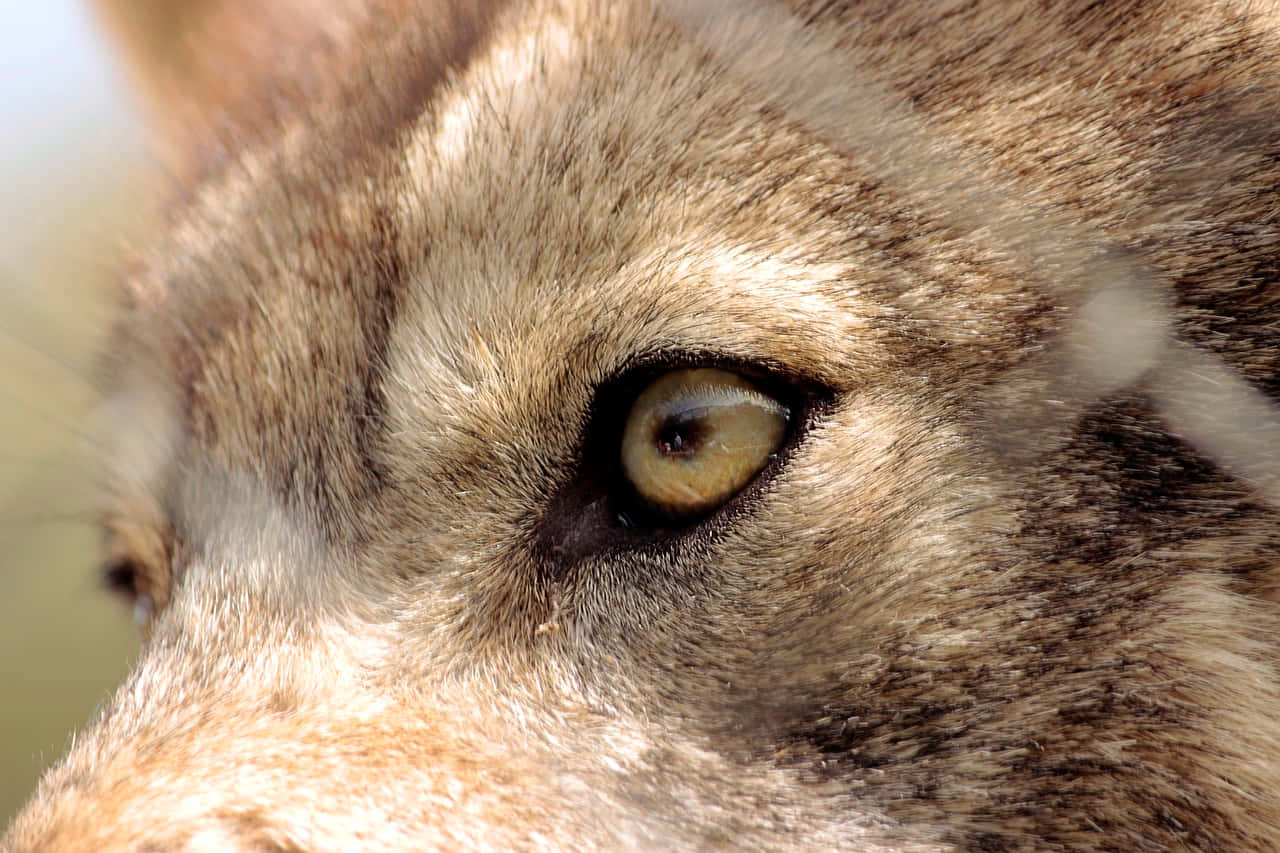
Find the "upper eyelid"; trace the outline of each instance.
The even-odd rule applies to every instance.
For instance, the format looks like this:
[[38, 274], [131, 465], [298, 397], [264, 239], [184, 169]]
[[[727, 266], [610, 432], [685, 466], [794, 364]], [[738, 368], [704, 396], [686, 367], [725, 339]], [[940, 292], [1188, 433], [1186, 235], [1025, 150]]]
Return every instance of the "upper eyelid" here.
[[756, 384], [760, 393], [788, 405], [799, 397], [816, 400], [834, 397], [838, 389], [816, 376], [793, 369], [787, 365], [768, 358], [753, 358], [744, 354], [670, 347], [639, 351], [620, 362], [594, 385], [589, 413], [597, 417], [602, 400], [635, 395], [658, 376], [671, 371], [686, 369], [713, 368], [739, 374]]

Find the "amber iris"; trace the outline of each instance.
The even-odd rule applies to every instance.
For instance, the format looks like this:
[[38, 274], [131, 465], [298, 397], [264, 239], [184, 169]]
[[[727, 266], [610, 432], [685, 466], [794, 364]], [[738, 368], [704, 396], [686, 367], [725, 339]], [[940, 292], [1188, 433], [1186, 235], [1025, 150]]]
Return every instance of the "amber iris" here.
[[786, 435], [790, 414], [788, 408], [737, 373], [711, 368], [673, 370], [655, 379], [636, 397], [622, 434], [621, 461], [625, 472], [636, 492], [650, 507], [672, 520], [689, 520], [711, 512], [729, 500], [761, 471], [780, 447]]

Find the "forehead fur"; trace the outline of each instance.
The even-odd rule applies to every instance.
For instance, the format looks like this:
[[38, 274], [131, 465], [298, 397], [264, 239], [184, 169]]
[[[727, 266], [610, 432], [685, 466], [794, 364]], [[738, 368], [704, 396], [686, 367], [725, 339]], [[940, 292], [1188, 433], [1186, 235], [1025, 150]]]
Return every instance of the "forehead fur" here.
[[[905, 193], [882, 191], [822, 141], [731, 82], [708, 88], [709, 60], [669, 22], [643, 8], [561, 8], [530, 26], [523, 5], [495, 19], [470, 52], [423, 75], [403, 72], [423, 48], [403, 37], [377, 53], [376, 66], [349, 75], [370, 89], [364, 99], [345, 89], [323, 103], [283, 114], [276, 133], [253, 145], [199, 188], [159, 257], [131, 284], [143, 327], [152, 327], [162, 361], [179, 365], [186, 410], [202, 442], [255, 453], [242, 466], [283, 465], [333, 480], [293, 486], [321, 498], [325, 489], [354, 490], [376, 471], [327, 471], [323, 458], [351, 456], [312, 448], [309, 464], [295, 465], [308, 437], [368, 448], [381, 420], [387, 351], [401, 354], [392, 376], [408, 383], [398, 402], [449, 413], [444, 396], [477, 385], [478, 372], [500, 365], [511, 388], [532, 388], [550, 350], [564, 355], [580, 395], [631, 357], [665, 348], [699, 348], [787, 364], [837, 385], [856, 371], [864, 380], [912, 352], [886, 324], [902, 311], [874, 294], [900, 290], [915, 272], [931, 225], [902, 211]], [[996, 255], [957, 239], [936, 250], [927, 263], [992, 275], [990, 290], [1008, 289]], [[253, 369], [274, 377], [270, 396], [235, 380]], [[273, 452], [264, 455], [244, 437], [260, 434]], [[383, 90], [396, 95], [397, 114], [382, 105]], [[333, 411], [347, 411], [351, 422], [335, 430]], [[788, 318], [806, 323], [807, 334], [795, 335]], [[421, 106], [416, 118], [403, 113], [405, 100]]]

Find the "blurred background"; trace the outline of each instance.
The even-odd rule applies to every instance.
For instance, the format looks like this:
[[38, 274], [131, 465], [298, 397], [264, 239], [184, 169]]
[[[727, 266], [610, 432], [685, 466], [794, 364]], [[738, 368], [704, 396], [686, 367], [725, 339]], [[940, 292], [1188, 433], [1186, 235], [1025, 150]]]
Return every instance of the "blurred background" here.
[[103, 592], [96, 573], [99, 542], [94, 524], [96, 472], [92, 438], [81, 429], [97, 398], [88, 374], [104, 323], [106, 295], [122, 245], [144, 239], [151, 191], [140, 128], [122, 76], [85, 0], [49, 0], [40, 4], [0, 0], [5, 26], [0, 29], [0, 833], [30, 793], [41, 771], [62, 753], [72, 732], [81, 727], [122, 677], [136, 651], [135, 633], [125, 606]]

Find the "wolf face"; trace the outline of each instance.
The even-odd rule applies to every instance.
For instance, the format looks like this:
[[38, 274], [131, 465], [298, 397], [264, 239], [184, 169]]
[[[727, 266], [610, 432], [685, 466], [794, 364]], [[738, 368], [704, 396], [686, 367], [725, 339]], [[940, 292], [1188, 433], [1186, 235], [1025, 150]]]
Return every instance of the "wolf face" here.
[[107, 369], [112, 443], [111, 572], [144, 616], [146, 643], [137, 670], [43, 785], [4, 841], [7, 849], [350, 849], [354, 847], [829, 847], [854, 849], [1270, 847], [1280, 836], [1280, 683], [1276, 670], [1280, 392], [1275, 10], [1252, 3], [848, 3], [594, 2], [266, 4], [227, 2], [113, 9], [154, 99], [164, 152], [181, 184], [153, 249], [127, 266]]

